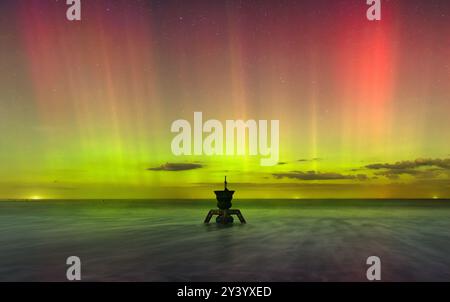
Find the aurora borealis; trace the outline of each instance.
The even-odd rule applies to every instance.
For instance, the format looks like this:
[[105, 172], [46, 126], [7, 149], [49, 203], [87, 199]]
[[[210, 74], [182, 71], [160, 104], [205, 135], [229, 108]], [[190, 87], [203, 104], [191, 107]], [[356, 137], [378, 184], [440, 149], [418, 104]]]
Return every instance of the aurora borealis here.
[[[382, 20], [373, 22], [366, 20], [366, 0], [256, 1], [169, 0], [157, 1], [119, 0], [83, 0], [82, 22], [68, 22], [65, 17], [66, 1], [44, 0], [3, 0], [0, 6], [0, 198], [211, 198], [211, 190], [220, 187], [224, 174], [229, 177], [230, 186], [237, 190], [236, 198], [450, 198], [450, 3], [445, 0], [382, 1]], [[280, 163], [274, 167], [260, 167], [258, 158], [246, 156], [201, 156], [177, 157], [171, 154], [171, 123], [178, 119], [192, 120], [195, 111], [203, 112], [204, 118], [280, 120]]]

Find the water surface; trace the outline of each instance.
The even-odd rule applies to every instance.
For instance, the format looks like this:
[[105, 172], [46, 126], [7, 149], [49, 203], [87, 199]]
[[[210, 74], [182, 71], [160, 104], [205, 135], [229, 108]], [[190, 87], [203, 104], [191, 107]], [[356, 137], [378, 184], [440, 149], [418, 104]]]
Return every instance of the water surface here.
[[237, 200], [233, 204], [242, 211], [249, 224], [224, 227], [213, 224], [205, 226], [202, 222], [209, 209], [215, 206], [213, 201], [164, 200], [94, 201], [61, 201], [0, 202], [0, 281], [65, 281], [66, 258], [73, 255], [82, 259], [82, 276], [84, 281], [365, 281], [366, 259], [374, 254], [382, 259], [382, 280], [387, 281], [450, 281], [450, 201], [419, 200]]

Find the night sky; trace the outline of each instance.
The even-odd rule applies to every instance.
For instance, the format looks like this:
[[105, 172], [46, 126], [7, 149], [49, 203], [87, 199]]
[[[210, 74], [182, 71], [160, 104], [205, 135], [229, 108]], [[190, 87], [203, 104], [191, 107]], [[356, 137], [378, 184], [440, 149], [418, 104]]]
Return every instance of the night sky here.
[[[82, 0], [82, 22], [67, 22], [65, 0], [1, 0], [0, 6], [0, 198], [186, 198], [213, 197], [211, 190], [220, 188], [225, 174], [238, 198], [450, 198], [450, 2], [446, 0], [382, 1], [382, 21], [367, 21], [365, 0], [253, 1], [185, 0], [181, 1]], [[242, 156], [200, 156], [178, 157], [172, 155], [170, 125], [177, 119], [193, 120], [193, 111], [201, 111], [206, 119], [280, 120], [280, 164], [273, 167], [260, 167], [260, 157]]]

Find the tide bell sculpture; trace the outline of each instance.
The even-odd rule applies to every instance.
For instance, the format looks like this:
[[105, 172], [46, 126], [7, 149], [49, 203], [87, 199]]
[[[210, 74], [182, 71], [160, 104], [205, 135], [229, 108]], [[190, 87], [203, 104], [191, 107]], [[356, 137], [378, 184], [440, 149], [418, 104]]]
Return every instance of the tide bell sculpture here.
[[217, 205], [218, 209], [214, 209], [210, 210], [204, 222], [209, 223], [211, 219], [214, 215], [217, 215], [216, 222], [220, 224], [227, 224], [235, 222], [232, 215], [236, 215], [239, 219], [241, 223], [246, 223], [244, 218], [239, 209], [231, 209], [232, 205], [231, 200], [232, 202], [233, 194], [236, 192], [228, 190], [227, 185], [226, 177], [225, 175], [224, 190], [222, 191], [214, 191], [217, 201]]

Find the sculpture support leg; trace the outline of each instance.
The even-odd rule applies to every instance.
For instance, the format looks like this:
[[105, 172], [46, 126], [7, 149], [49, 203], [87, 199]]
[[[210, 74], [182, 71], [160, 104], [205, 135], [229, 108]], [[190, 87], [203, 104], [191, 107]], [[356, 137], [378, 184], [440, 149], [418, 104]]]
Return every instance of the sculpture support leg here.
[[241, 212], [239, 211], [241, 210], [237, 210], [236, 216], [237, 215], [241, 223], [245, 224], [246, 222], [246, 221], [243, 216]]
[[209, 223], [213, 215], [214, 211], [212, 210], [210, 210], [205, 219], [204, 223], [207, 223], [205, 224]]
[[[227, 224], [227, 217], [231, 217], [232, 215], [236, 215], [239, 219], [242, 224], [246, 224], [246, 221], [242, 214], [240, 210], [230, 209], [232, 210], [210, 210], [205, 219], [204, 223], [206, 224], [210, 223], [210, 221], [214, 215], [221, 216], [222, 216], [221, 224]], [[229, 222], [232, 223], [232, 222], [233, 221]]]

